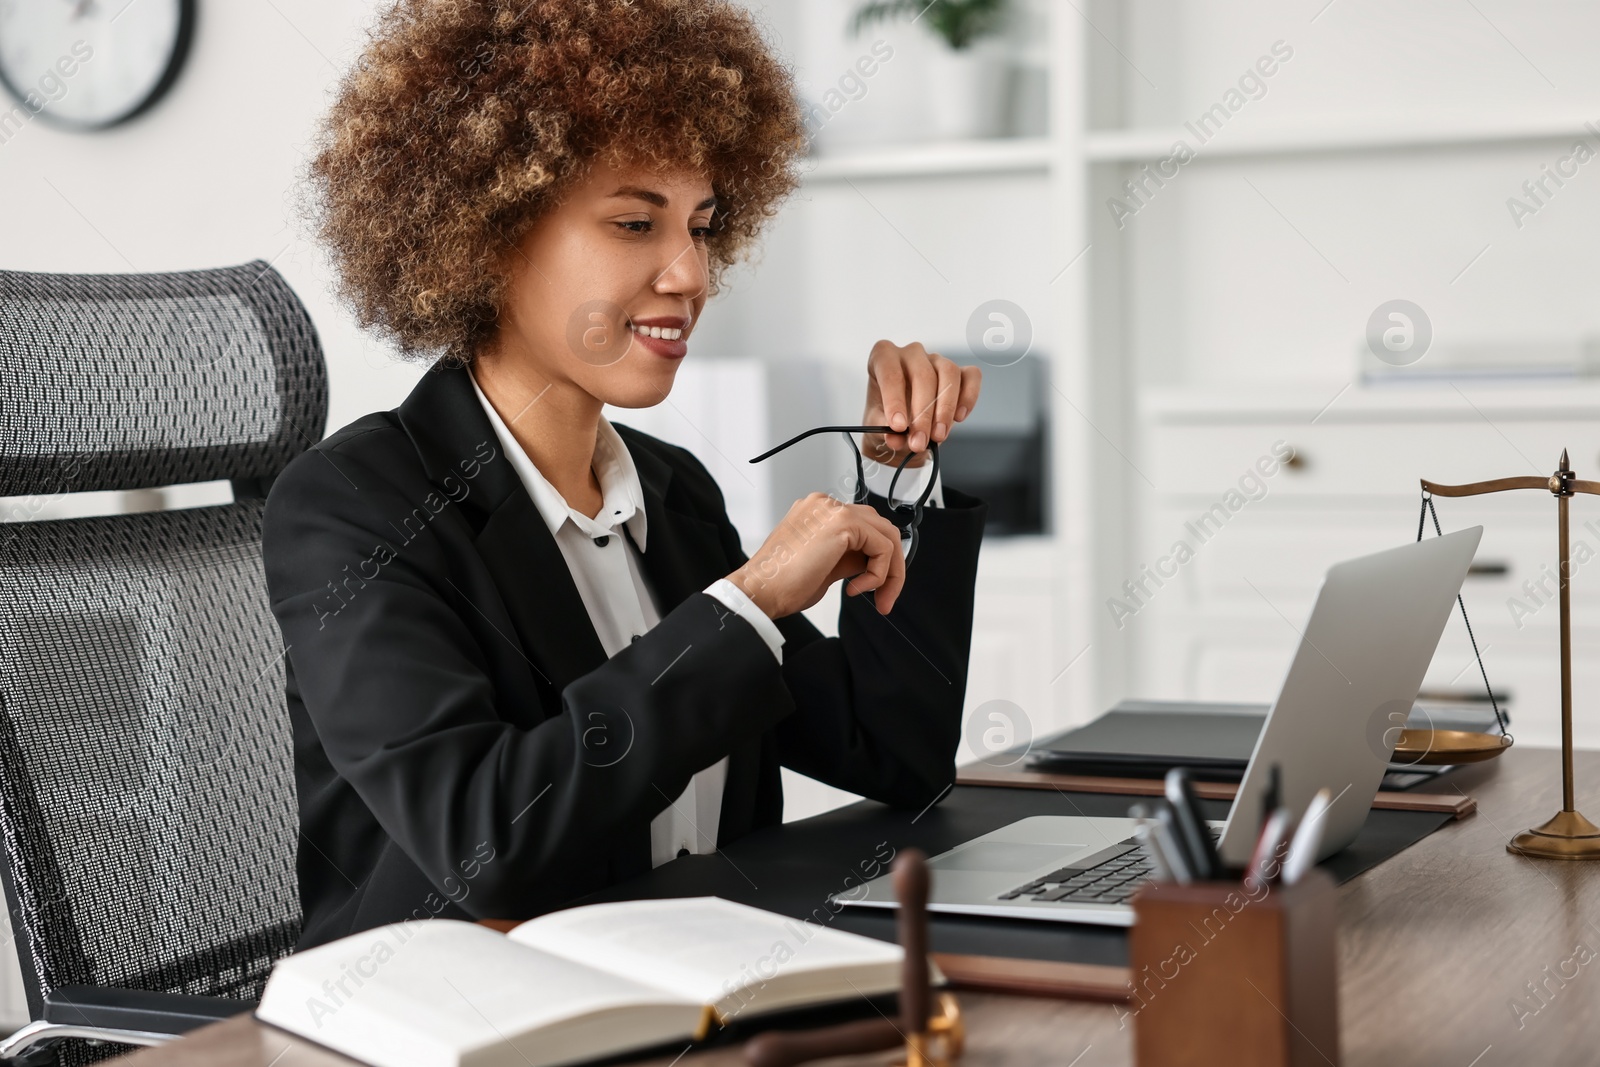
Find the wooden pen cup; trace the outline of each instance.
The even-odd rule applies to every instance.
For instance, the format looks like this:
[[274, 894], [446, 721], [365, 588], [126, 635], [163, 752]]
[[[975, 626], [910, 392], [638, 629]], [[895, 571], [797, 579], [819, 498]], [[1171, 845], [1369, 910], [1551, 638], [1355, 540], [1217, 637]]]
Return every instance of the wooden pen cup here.
[[1148, 884], [1132, 899], [1136, 919], [1129, 938], [1132, 988], [1120, 1022], [1133, 1025], [1138, 1067], [1207, 1067], [1224, 1063], [1237, 1067], [1305, 1067], [1339, 1064], [1336, 955], [1337, 897], [1331, 877], [1314, 868], [1294, 885], [1221, 882]]

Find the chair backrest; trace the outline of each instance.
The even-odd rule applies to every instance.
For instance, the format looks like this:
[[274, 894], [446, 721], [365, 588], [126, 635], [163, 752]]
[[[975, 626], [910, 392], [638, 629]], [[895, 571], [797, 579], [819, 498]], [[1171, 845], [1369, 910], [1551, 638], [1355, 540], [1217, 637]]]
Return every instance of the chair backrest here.
[[79, 984], [255, 999], [273, 962], [293, 948], [301, 923], [294, 866], [298, 825], [281, 635], [269, 607], [260, 552], [260, 521], [266, 484], [324, 431], [327, 405], [326, 370], [314, 328], [298, 299], [271, 266], [259, 262], [232, 268], [171, 274], [71, 276], [0, 272], [0, 496], [21, 497], [24, 510], [54, 493], [232, 480], [236, 502], [220, 506], [88, 518], [0, 522], [0, 867], [33, 1018], [50, 989]]

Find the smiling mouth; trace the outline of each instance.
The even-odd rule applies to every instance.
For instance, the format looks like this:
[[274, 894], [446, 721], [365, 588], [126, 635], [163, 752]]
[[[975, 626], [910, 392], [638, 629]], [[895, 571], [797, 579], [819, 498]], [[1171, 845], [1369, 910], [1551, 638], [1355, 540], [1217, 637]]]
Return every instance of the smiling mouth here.
[[676, 341], [681, 339], [685, 331], [683, 329], [662, 327], [645, 327], [630, 322], [629, 327], [632, 331], [644, 337]]

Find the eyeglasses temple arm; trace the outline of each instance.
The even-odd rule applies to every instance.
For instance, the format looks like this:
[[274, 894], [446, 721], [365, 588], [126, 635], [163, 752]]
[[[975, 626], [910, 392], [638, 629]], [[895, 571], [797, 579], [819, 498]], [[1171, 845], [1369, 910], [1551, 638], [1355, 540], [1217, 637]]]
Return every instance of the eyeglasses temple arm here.
[[847, 426], [839, 425], [816, 427], [805, 431], [751, 459], [750, 463], [758, 463], [811, 436], [821, 433], [839, 432], [850, 433], [894, 433], [899, 432], [888, 426]]

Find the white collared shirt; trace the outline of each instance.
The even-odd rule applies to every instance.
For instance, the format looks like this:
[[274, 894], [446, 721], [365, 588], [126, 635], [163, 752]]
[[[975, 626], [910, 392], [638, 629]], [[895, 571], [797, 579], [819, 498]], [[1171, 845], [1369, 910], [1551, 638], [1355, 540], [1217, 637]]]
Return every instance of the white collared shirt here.
[[[600, 511], [592, 518], [572, 508], [532, 462], [469, 372], [475, 392], [501, 446], [556, 542], [608, 659], [656, 625], [661, 617], [629, 536], [640, 552], [647, 551], [647, 515], [637, 469], [625, 442], [603, 415], [598, 421], [593, 466], [604, 499]], [[686, 851], [695, 854], [715, 852], [728, 761], [726, 757], [694, 775], [685, 791], [651, 822], [652, 866], [659, 866]], [[781, 664], [784, 638], [772, 620], [731, 580], [722, 577], [703, 590], [752, 625]], [[868, 459], [864, 461], [864, 477], [870, 490], [885, 495], [894, 469]], [[926, 477], [907, 469], [896, 489], [896, 500], [915, 499]], [[942, 487], [936, 482], [929, 503], [942, 507]]]

